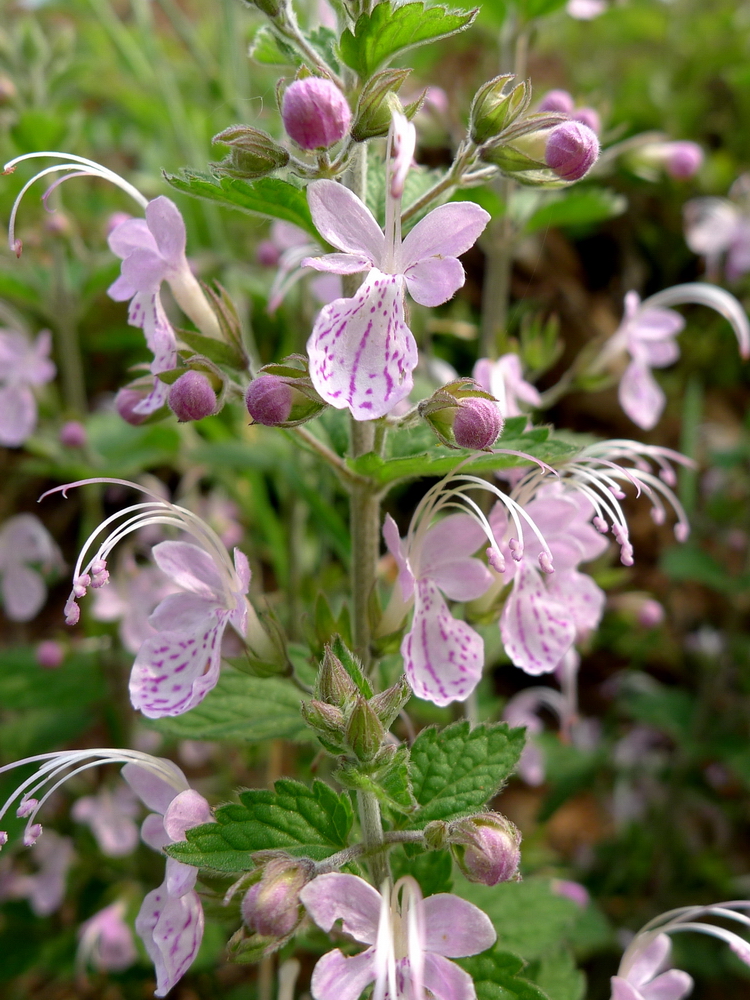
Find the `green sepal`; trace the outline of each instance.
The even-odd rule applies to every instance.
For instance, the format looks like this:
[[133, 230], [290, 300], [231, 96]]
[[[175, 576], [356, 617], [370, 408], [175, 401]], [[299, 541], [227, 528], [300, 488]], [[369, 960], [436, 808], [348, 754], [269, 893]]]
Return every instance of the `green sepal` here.
[[373, 691], [370, 683], [363, 671], [359, 661], [347, 647], [340, 635], [334, 635], [331, 641], [330, 648], [354, 682], [363, 697], [369, 700], [373, 695]]

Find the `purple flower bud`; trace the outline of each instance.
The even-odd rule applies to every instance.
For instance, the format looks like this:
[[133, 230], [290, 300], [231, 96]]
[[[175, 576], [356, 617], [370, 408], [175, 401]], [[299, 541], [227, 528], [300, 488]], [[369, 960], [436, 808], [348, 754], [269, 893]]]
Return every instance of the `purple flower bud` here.
[[462, 400], [453, 422], [453, 432], [456, 444], [463, 448], [479, 450], [490, 447], [496, 440], [502, 428], [504, 422], [498, 407], [493, 401], [479, 397], [470, 397]]
[[81, 448], [85, 446], [87, 439], [87, 434], [86, 429], [83, 424], [78, 421], [67, 421], [60, 430], [59, 435], [59, 441], [63, 446], [73, 448]]
[[668, 150], [665, 162], [665, 169], [670, 176], [678, 180], [688, 180], [699, 170], [703, 162], [704, 156], [702, 148], [696, 143], [689, 141], [677, 141], [668, 144]]
[[65, 657], [65, 653], [63, 648], [60, 643], [52, 640], [46, 640], [39, 643], [36, 648], [35, 654], [37, 662], [40, 666], [46, 669], [56, 669], [61, 665]]
[[545, 151], [545, 162], [562, 179], [568, 181], [578, 180], [584, 176], [595, 162], [599, 154], [599, 142], [595, 133], [586, 125], [570, 120], [559, 125], [550, 132]]
[[270, 268], [278, 266], [280, 256], [280, 252], [273, 240], [267, 239], [260, 242], [256, 249], [256, 260], [260, 266]]
[[538, 112], [555, 112], [568, 115], [572, 115], [574, 108], [574, 102], [572, 97], [567, 91], [560, 89], [553, 89], [544, 96], [538, 108]]
[[595, 109], [587, 107], [575, 108], [571, 116], [574, 121], [577, 121], [587, 126], [598, 136], [601, 131], [601, 120], [599, 114]]
[[351, 112], [345, 97], [331, 81], [321, 78], [310, 77], [293, 82], [285, 91], [282, 103], [282, 117], [286, 131], [297, 144], [306, 150], [327, 149], [344, 137], [350, 126]]
[[661, 624], [665, 618], [665, 611], [663, 606], [659, 602], [652, 598], [648, 598], [642, 603], [638, 612], [638, 623], [645, 628], [654, 628]]
[[313, 876], [314, 864], [306, 859], [295, 861], [284, 858], [278, 858], [268, 863], [259, 882], [250, 887], [241, 904], [243, 919], [250, 929], [266, 937], [286, 937], [294, 930], [301, 918], [299, 892]]
[[168, 398], [168, 405], [176, 416], [179, 422], [185, 422], [199, 420], [216, 413], [216, 398], [214, 390], [207, 376], [202, 372], [190, 370], [176, 380], [171, 387]]
[[269, 374], [264, 374], [252, 381], [246, 391], [245, 400], [248, 411], [254, 422], [268, 426], [275, 426], [288, 420], [291, 412], [293, 399], [291, 386], [281, 377]]
[[584, 886], [577, 882], [569, 880], [556, 879], [552, 881], [550, 888], [552, 892], [557, 895], [571, 900], [577, 904], [581, 909], [585, 909], [588, 905], [590, 901], [590, 895], [588, 891]]
[[135, 412], [135, 408], [145, 399], [148, 391], [140, 391], [136, 389], [128, 388], [124, 388], [118, 391], [114, 402], [115, 408], [123, 420], [134, 426], [138, 426], [143, 423], [148, 419], [148, 415]]
[[462, 872], [469, 881], [493, 886], [501, 882], [517, 879], [521, 855], [520, 850], [521, 834], [511, 822], [498, 813], [482, 813], [451, 823], [450, 830], [451, 849]]

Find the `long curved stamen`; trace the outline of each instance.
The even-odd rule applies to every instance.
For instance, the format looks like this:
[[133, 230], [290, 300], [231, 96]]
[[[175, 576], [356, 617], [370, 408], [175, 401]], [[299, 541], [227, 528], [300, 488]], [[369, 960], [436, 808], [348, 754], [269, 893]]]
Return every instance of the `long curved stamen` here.
[[641, 303], [640, 309], [666, 307], [683, 304], [695, 304], [704, 305], [715, 310], [731, 324], [737, 338], [742, 358], [750, 357], [750, 325], [744, 310], [738, 300], [725, 290], [714, 285], [696, 282], [678, 285], [656, 293]]
[[[4, 173], [12, 173], [17, 165], [26, 160], [42, 158], [53, 158], [69, 161], [46, 168], [35, 175], [22, 188], [13, 205], [9, 223], [9, 245], [11, 250], [19, 256], [22, 249], [21, 241], [15, 238], [15, 221], [21, 201], [27, 190], [39, 179], [52, 173], [64, 171], [77, 171], [81, 174], [100, 178], [109, 181], [131, 196], [144, 211], [149, 201], [131, 184], [115, 172], [94, 161], [76, 155], [54, 151], [43, 151], [24, 154], [9, 161], [4, 165]], [[81, 172], [80, 166], [89, 168]]]
[[[28, 847], [41, 833], [41, 826], [36, 823], [37, 814], [50, 796], [63, 784], [76, 775], [91, 768], [110, 763], [135, 763], [174, 788], [176, 792], [186, 791], [189, 785], [179, 769], [172, 762], [135, 750], [99, 748], [86, 750], [53, 752], [32, 756], [0, 767], [0, 774], [28, 764], [43, 762], [37, 771], [19, 785], [11, 794], [0, 809], [0, 820], [14, 803], [20, 800], [17, 815], [27, 818], [24, 840]], [[7, 834], [0, 830], [0, 846], [7, 841]], [[46, 788], [44, 795], [37, 801], [37, 795]]]
[[395, 961], [391, 907], [391, 896], [389, 884], [386, 880], [381, 888], [381, 895], [380, 912], [375, 947], [375, 968], [376, 976], [372, 1000], [384, 1000], [387, 988], [393, 998], [397, 997], [395, 969]]

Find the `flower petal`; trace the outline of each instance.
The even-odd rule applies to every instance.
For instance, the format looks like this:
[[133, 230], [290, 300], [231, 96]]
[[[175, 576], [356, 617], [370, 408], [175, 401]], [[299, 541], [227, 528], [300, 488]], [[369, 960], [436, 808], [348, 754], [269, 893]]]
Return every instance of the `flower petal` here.
[[537, 675], [553, 671], [574, 641], [576, 631], [574, 623], [570, 621], [565, 607], [549, 594], [539, 571], [524, 560], [519, 565], [512, 591], [507, 600], [500, 619], [501, 636], [507, 654], [515, 665], [530, 674]]
[[358, 273], [368, 270], [372, 267], [372, 262], [365, 256], [347, 253], [334, 253], [321, 256], [304, 258], [301, 263], [301, 267], [307, 267], [340, 275]]
[[401, 648], [406, 676], [416, 696], [442, 706], [468, 697], [480, 679], [484, 660], [484, 644], [482, 638], [465, 623], [452, 617], [436, 584], [429, 580], [419, 580], [417, 586], [414, 615], [411, 631], [404, 637]]
[[688, 973], [677, 969], [671, 969], [644, 986], [640, 990], [644, 1000], [680, 1000], [689, 995], [693, 987], [693, 979]]
[[439, 893], [425, 898], [421, 904], [425, 930], [424, 946], [427, 951], [450, 958], [475, 955], [491, 947], [497, 939], [497, 935], [490, 919], [480, 908], [453, 894], [447, 893]]
[[642, 994], [638, 991], [626, 980], [618, 976], [613, 976], [611, 979], [611, 1000], [644, 1000]]
[[168, 856], [166, 863], [165, 884], [168, 894], [174, 898], [180, 897], [194, 889], [199, 871], [194, 867], [180, 862]]
[[0, 388], [0, 445], [7, 447], [20, 447], [33, 432], [37, 421], [37, 406], [31, 390], [25, 385], [10, 385]]
[[216, 625], [206, 624], [205, 629], [192, 635], [177, 633], [160, 633], [149, 639], [143, 644], [133, 665], [129, 684], [131, 704], [149, 718], [179, 715], [196, 706], [216, 684], [219, 678], [221, 640], [228, 621], [228, 611], [218, 614]]
[[171, 839], [164, 828], [163, 820], [163, 816], [151, 813], [144, 820], [141, 826], [140, 835], [143, 842], [156, 851], [161, 851], [161, 849], [171, 843]]
[[640, 989], [644, 985], [652, 980], [668, 961], [671, 951], [671, 940], [667, 934], [662, 933], [657, 935], [644, 947], [637, 951], [634, 959], [630, 964], [625, 979]]
[[162, 764], [168, 766], [175, 776], [175, 781], [174, 785], [146, 768], [134, 763], [125, 764], [121, 771], [121, 775], [133, 791], [149, 809], [153, 810], [163, 816], [171, 802], [178, 793], [178, 786], [182, 783], [182, 790], [189, 787], [186, 777], [179, 767], [170, 761], [161, 760]]
[[425, 536], [418, 560], [418, 576], [432, 579], [448, 598], [461, 601], [472, 600], [484, 594], [493, 581], [493, 576], [484, 564], [471, 556], [480, 546], [487, 544], [487, 535], [475, 518], [467, 514], [453, 514], [431, 526]]
[[408, 560], [404, 552], [404, 547], [396, 523], [390, 514], [386, 514], [382, 531], [388, 550], [395, 559], [399, 569], [399, 583], [403, 600], [408, 601], [413, 597], [415, 580]]
[[156, 252], [157, 248], [156, 240], [151, 232], [145, 219], [137, 218], [129, 218], [114, 228], [108, 238], [108, 244], [111, 251], [123, 260], [137, 249], [144, 249]]
[[577, 632], [587, 632], [598, 627], [603, 613], [606, 597], [604, 591], [586, 574], [572, 570], [562, 573], [557, 571], [547, 581], [547, 593], [565, 609]]
[[122, 278], [140, 293], [152, 293], [157, 291], [167, 272], [168, 266], [164, 259], [155, 251], [147, 249], [136, 249], [122, 262], [121, 269]]
[[186, 243], [186, 229], [182, 216], [174, 202], [164, 196], [160, 196], [150, 201], [145, 210], [146, 221], [150, 231], [153, 235], [160, 255], [173, 267], [180, 267], [184, 262]]
[[370, 948], [360, 954], [352, 957], [345, 957], [339, 949], [326, 953], [317, 963], [312, 973], [311, 990], [314, 1000], [358, 1000], [363, 991], [375, 978], [374, 949]]
[[202, 548], [192, 543], [179, 541], [165, 541], [154, 546], [152, 552], [154, 560], [159, 568], [179, 586], [190, 592], [215, 600], [223, 593], [224, 585], [222, 578], [211, 556]]
[[411, 265], [404, 273], [409, 292], [413, 299], [424, 306], [433, 307], [447, 302], [465, 283], [465, 274], [462, 264], [454, 257], [423, 259]]
[[476, 1000], [476, 993], [472, 977], [457, 965], [440, 955], [432, 954], [424, 954], [424, 985], [437, 1000]]
[[213, 613], [221, 609], [215, 599], [189, 593], [182, 592], [169, 595], [161, 601], [149, 618], [150, 625], [158, 632], [192, 633], [197, 631], [207, 624], [210, 626]]
[[185, 973], [196, 957], [203, 936], [204, 918], [199, 896], [193, 891], [174, 899], [167, 894], [166, 883], [146, 895], [135, 922], [135, 928], [155, 966], [157, 981], [156, 997], [164, 997]]
[[338, 299], [321, 310], [307, 345], [310, 362], [310, 376], [317, 391], [331, 405], [338, 409], [349, 408], [355, 420], [368, 420], [383, 416], [411, 392], [413, 370], [418, 360], [416, 342], [404, 320], [402, 278], [372, 269], [354, 297]]
[[165, 830], [174, 842], [186, 840], [186, 830], [198, 825], [212, 822], [213, 818], [209, 804], [203, 796], [190, 787], [177, 795], [170, 803], [164, 815], [163, 821]]
[[628, 417], [642, 429], [649, 430], [655, 426], [659, 419], [666, 403], [665, 394], [655, 380], [648, 366], [641, 362], [634, 360], [627, 368], [621, 379], [618, 392], [618, 397], [621, 407]]
[[400, 250], [400, 265], [403, 273], [414, 264], [431, 257], [456, 257], [466, 252], [476, 241], [490, 220], [490, 215], [475, 202], [453, 202], [434, 209], [413, 228], [405, 238]]
[[16, 622], [27, 622], [35, 617], [46, 601], [47, 591], [45, 584], [39, 573], [23, 564], [15, 564], [8, 567], [3, 574], [1, 586], [4, 611], [7, 618]]
[[342, 930], [364, 944], [374, 944], [376, 939], [381, 905], [381, 895], [363, 879], [350, 874], [328, 873], [319, 876], [308, 883], [300, 892], [300, 898], [313, 920], [325, 931], [330, 931], [337, 920], [342, 920]]
[[308, 201], [315, 226], [324, 239], [339, 250], [365, 257], [371, 264], [378, 265], [384, 252], [385, 237], [373, 215], [360, 199], [352, 192], [341, 184], [330, 180], [320, 180], [308, 185], [307, 192]]

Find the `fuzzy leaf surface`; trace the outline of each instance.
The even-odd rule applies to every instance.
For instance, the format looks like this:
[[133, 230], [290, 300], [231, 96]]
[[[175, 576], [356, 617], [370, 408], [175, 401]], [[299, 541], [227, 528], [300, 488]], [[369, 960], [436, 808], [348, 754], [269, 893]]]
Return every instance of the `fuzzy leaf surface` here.
[[468, 972], [474, 980], [478, 1000], [553, 1000], [539, 986], [519, 976], [524, 967], [524, 960], [514, 954], [496, 948], [491, 951], [469, 958], [459, 960], [458, 964]]
[[369, 78], [375, 71], [406, 50], [433, 40], [447, 37], [468, 27], [476, 16], [478, 10], [462, 11], [451, 11], [441, 6], [429, 7], [423, 2], [409, 3], [398, 6], [390, 0], [386, 0], [374, 8], [371, 13], [362, 14], [357, 20], [353, 32], [349, 29], [345, 30], [340, 40], [341, 56], [345, 64], [357, 72], [363, 80]]
[[353, 819], [351, 803], [346, 794], [339, 795], [324, 782], [315, 779], [311, 788], [292, 779], [279, 779], [272, 790], [247, 790], [239, 794], [240, 802], [218, 807], [215, 811], [216, 823], [203, 824], [187, 831], [187, 841], [169, 846], [168, 853], [184, 863], [228, 873], [248, 871], [255, 868], [251, 855], [259, 851], [281, 849], [294, 856], [321, 860], [346, 846]]
[[422, 730], [411, 748], [411, 776], [414, 795], [419, 807], [409, 825], [420, 827], [433, 820], [449, 820], [480, 810], [500, 789], [516, 766], [525, 742], [525, 730], [521, 728], [511, 729], [504, 723], [479, 725], [472, 729], [466, 720], [439, 730], [431, 728]]

